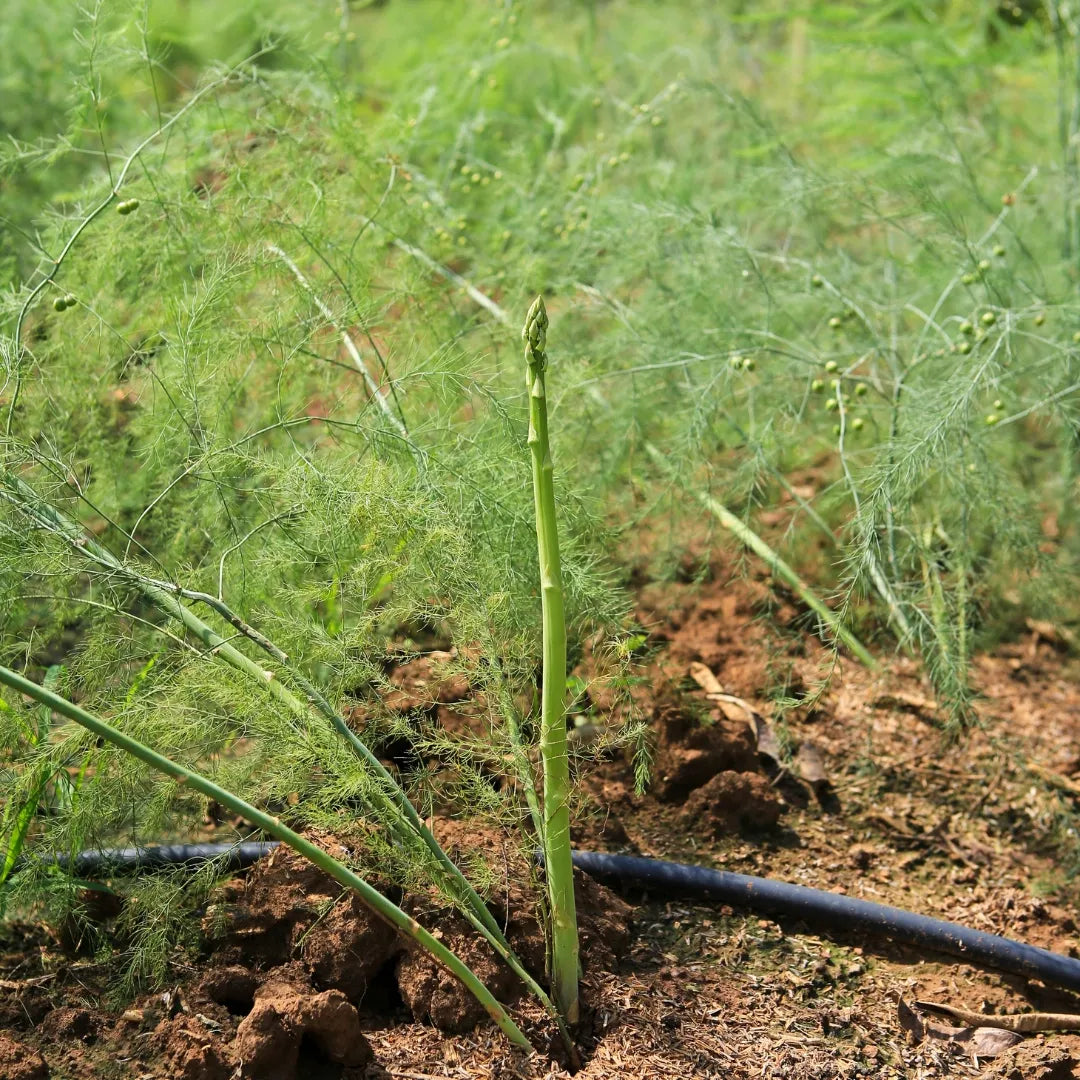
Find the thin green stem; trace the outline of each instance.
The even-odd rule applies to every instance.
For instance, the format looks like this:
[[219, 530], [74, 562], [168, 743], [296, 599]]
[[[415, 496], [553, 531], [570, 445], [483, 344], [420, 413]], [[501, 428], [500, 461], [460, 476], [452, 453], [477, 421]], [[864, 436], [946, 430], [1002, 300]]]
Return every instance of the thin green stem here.
[[[860, 662], [870, 670], [877, 670], [879, 665], [875, 659], [833, 611], [806, 585], [789, 564], [739, 518], [715, 498], [703, 491], [694, 491], [696, 498], [718, 521], [764, 561], [771, 571], [786, 582], [796, 593], [807, 607], [814, 611], [838, 641], [842, 642]], [[650, 443], [645, 443], [644, 448], [661, 471], [673, 478], [676, 474], [673, 468], [658, 448]]]
[[566, 671], [566, 637], [563, 593], [545, 387], [547, 313], [541, 296], [531, 306], [522, 335], [525, 342], [526, 381], [530, 411], [528, 442], [531, 453], [541, 589], [543, 650], [540, 751], [543, 764], [543, 843], [550, 912], [552, 987], [555, 1000], [564, 1017], [572, 1024], [578, 1018], [578, 944], [569, 823], [570, 776], [565, 711]]
[[118, 730], [99, 718], [9, 669], [0, 666], [0, 682], [40, 702], [147, 765], [225, 807], [290, 847], [358, 896], [366, 906], [389, 925], [415, 942], [426, 951], [446, 970], [461, 981], [476, 998], [512, 1043], [530, 1050], [528, 1040], [487, 988], [457, 956], [406, 913], [358, 875], [320, 848], [289, 828], [280, 821], [218, 785], [208, 778], [173, 761]]

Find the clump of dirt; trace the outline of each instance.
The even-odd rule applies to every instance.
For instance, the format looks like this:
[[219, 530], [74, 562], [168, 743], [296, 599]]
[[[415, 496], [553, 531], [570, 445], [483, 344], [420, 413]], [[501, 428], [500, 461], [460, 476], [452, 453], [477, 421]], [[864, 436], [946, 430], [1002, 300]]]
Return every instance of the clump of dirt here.
[[[459, 1033], [471, 1030], [485, 1015], [483, 1007], [459, 981], [439, 966], [417, 946], [410, 945], [398, 962], [397, 983], [403, 1000], [415, 1019], [428, 1021], [444, 1032]], [[506, 1002], [513, 996], [516, 980], [512, 973], [477, 936], [467, 922], [459, 916], [444, 917], [439, 922], [441, 940], [470, 967], [497, 999]]]
[[306, 1043], [325, 1061], [350, 1068], [358, 1068], [368, 1064], [373, 1056], [371, 1047], [361, 1030], [359, 1015], [341, 991], [330, 990], [319, 993], [286, 982], [268, 981], [256, 992], [253, 1010], [239, 1025], [233, 1051], [239, 1063], [239, 1076], [251, 1080], [295, 1080]]
[[757, 616], [776, 605], [772, 593], [762, 582], [744, 578], [725, 580], [729, 575], [719, 563], [710, 569], [710, 580], [701, 587], [655, 583], [640, 589], [637, 608], [638, 619], [650, 632], [652, 641], [664, 644], [664, 661], [668, 670], [684, 670], [692, 662], [701, 662], [719, 673], [722, 683], [729, 692], [748, 699], [758, 698], [771, 690], [774, 679], [770, 674], [768, 660], [769, 625]]
[[192, 989], [192, 995], [196, 1000], [212, 1002], [224, 1008], [232, 1015], [245, 1015], [253, 1008], [255, 993], [259, 985], [259, 976], [248, 968], [241, 965], [229, 965], [222, 967], [212, 967], [197, 982]]
[[692, 824], [698, 833], [716, 837], [746, 829], [767, 829], [776, 826], [786, 806], [761, 773], [726, 771], [719, 773], [689, 795], [682, 809], [682, 816], [687, 825]]
[[47, 1063], [40, 1053], [0, 1033], [0, 1080], [48, 1080], [50, 1073]]
[[179, 1016], [159, 1022], [153, 1033], [153, 1039], [168, 1070], [168, 1076], [174, 1080], [227, 1080], [232, 1071], [228, 1051], [199, 1017]]
[[[489, 901], [490, 910], [503, 925], [508, 941], [528, 971], [542, 983], [545, 969], [545, 939], [537, 906], [539, 893], [534, 870], [529, 861], [495, 830], [457, 821], [440, 821], [437, 837], [451, 856], [463, 863], [470, 857], [481, 856], [496, 884]], [[483, 1009], [462, 985], [439, 968], [424, 952], [410, 946], [399, 961], [397, 977], [401, 997], [417, 1019], [426, 1019], [442, 1030], [457, 1032], [471, 1030], [484, 1015]], [[611, 972], [629, 947], [632, 908], [615, 893], [577, 870], [574, 876], [582, 967], [585, 972]], [[480, 939], [463, 918], [443, 908], [423, 910], [415, 898], [406, 907], [424, 923], [441, 927], [444, 943], [465, 960], [500, 1001], [516, 1002], [523, 988], [520, 982]]]
[[617, 971], [621, 960], [625, 957], [631, 942], [634, 909], [613, 891], [582, 872], [576, 870], [574, 878], [582, 969], [587, 975]]
[[[215, 942], [216, 959], [228, 965], [241, 964], [270, 968], [300, 957], [315, 988], [339, 990], [351, 1001], [360, 1002], [385, 965], [402, 949], [398, 935], [351, 894], [299, 855], [284, 847], [257, 863], [244, 882], [226, 889], [205, 922]], [[337, 857], [349, 857], [342, 845], [325, 836], [319, 841]]]
[[394, 666], [387, 677], [393, 689], [381, 697], [383, 707], [393, 712], [407, 712], [415, 710], [427, 710], [469, 700], [471, 688], [465, 674], [446, 670], [456, 657], [454, 652], [436, 650]]
[[757, 770], [756, 741], [747, 724], [741, 721], [732, 721], [718, 710], [702, 715], [693, 715], [686, 702], [669, 697], [658, 702], [653, 714], [657, 742], [656, 749], [653, 792], [658, 799], [667, 802], [682, 801], [692, 791], [703, 786], [720, 773], [727, 771], [746, 773]]
[[76, 1041], [86, 1044], [92, 1043], [100, 1036], [102, 1025], [100, 1015], [82, 1007], [61, 1006], [50, 1011], [37, 1027], [37, 1035], [49, 1041]]
[[1077, 1061], [1068, 1051], [1045, 1043], [1040, 1040], [1028, 1040], [1020, 1043], [998, 1057], [984, 1075], [984, 1080], [1071, 1080]]

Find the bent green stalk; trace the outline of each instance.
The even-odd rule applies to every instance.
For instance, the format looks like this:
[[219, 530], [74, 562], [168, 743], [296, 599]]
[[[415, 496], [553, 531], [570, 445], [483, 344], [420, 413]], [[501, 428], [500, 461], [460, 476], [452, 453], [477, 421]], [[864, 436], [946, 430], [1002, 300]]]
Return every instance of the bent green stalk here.
[[573, 1024], [578, 1018], [578, 943], [569, 824], [569, 765], [565, 710], [566, 672], [566, 641], [563, 593], [545, 387], [547, 313], [541, 296], [530, 307], [522, 335], [525, 345], [526, 381], [530, 413], [528, 443], [531, 453], [541, 589], [543, 650], [540, 748], [543, 767], [543, 843], [551, 925], [551, 965], [553, 997], [564, 1017]]
[[[842, 642], [860, 662], [870, 670], [877, 670], [879, 666], [876, 660], [834, 612], [824, 604], [786, 561], [740, 519], [716, 499], [705, 492], [699, 490], [694, 493], [701, 504], [715, 516], [720, 523], [760, 557], [774, 574], [784, 580], [829, 629], [838, 641]], [[650, 443], [645, 443], [644, 448], [658, 467], [670, 478], [675, 478], [675, 471], [659, 449]]]
[[0, 681], [50, 708], [145, 764], [227, 808], [294, 850], [341, 884], [356, 893], [364, 904], [386, 923], [418, 944], [442, 967], [466, 986], [512, 1043], [530, 1050], [528, 1040], [487, 988], [461, 960], [410, 916], [349, 868], [272, 816], [218, 785], [208, 778], [169, 759], [78, 706], [7, 668], [0, 666]]

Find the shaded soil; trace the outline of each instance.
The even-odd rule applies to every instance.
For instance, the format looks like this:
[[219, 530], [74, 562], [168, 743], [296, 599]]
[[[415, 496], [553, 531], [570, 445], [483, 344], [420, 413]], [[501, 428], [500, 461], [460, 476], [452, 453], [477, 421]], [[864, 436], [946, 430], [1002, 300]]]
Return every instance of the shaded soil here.
[[[578, 846], [670, 858], [772, 877], [890, 903], [1077, 956], [1077, 805], [1080, 795], [1080, 697], [1077, 660], [1053, 627], [1043, 624], [974, 665], [980, 727], [956, 743], [946, 740], [932, 691], [906, 659], [889, 660], [878, 675], [830, 657], [803, 628], [800, 611], [767, 580], [730, 579], [718, 564], [699, 582], [643, 587], [638, 614], [655, 647], [633, 699], [654, 735], [653, 788], [636, 795], [629, 761], [611, 756], [583, 777], [574, 833]], [[111, 975], [107, 963], [66, 950], [58, 932], [41, 924], [10, 922], [0, 927], [0, 1080], [79, 1077], [289, 1080], [294, 1077], [559, 1077], [563, 1067], [513, 1053], [462, 988], [301, 859], [281, 851], [221, 887], [203, 916], [205, 955], [177, 967], [176, 985], [112, 1010], [100, 1006]], [[578, 875], [585, 1011], [579, 1034], [587, 1080], [646, 1077], [1067, 1077], [1080, 1075], [1080, 1034], [1032, 1036], [988, 1059], [972, 1055], [970, 1043], [927, 1037], [917, 1044], [898, 1017], [898, 999], [940, 1001], [982, 1012], [1080, 1012], [1080, 1002], [1051, 988], [851, 932], [823, 936], [807, 926], [671, 897], [614, 893]], [[544, 959], [534, 867], [502, 834], [472, 823], [436, 818], [433, 831], [458, 859], [482, 863], [489, 906], [529, 970], [542, 979]], [[387, 671], [388, 709], [455, 734], [483, 735], [483, 713], [447, 651], [402, 659]], [[394, 898], [465, 958], [543, 1048], [551, 1039], [544, 1017], [459, 917], [430, 895]], [[589, 722], [602, 727], [621, 707], [596, 694]], [[352, 855], [347, 839], [317, 836], [325, 847]], [[777, 693], [795, 705], [778, 713]]]

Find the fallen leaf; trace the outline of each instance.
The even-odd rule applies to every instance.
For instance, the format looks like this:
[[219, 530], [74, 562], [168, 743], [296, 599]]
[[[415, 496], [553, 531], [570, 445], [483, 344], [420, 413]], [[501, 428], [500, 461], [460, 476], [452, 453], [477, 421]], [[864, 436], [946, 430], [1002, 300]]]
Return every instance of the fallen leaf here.
[[1023, 1040], [1023, 1036], [1018, 1033], [994, 1027], [970, 1026], [957, 1027], [929, 1020], [923, 1013], [909, 1005], [901, 996], [897, 997], [897, 1012], [899, 1025], [908, 1035], [913, 1045], [918, 1045], [928, 1039], [954, 1044], [976, 1058], [990, 1059], [1004, 1052]]
[[979, 1027], [972, 1029], [965, 1029], [971, 1032], [969, 1037], [957, 1037], [955, 1041], [963, 1043], [966, 1049], [977, 1058], [993, 1058], [1011, 1048], [1023, 1040], [1023, 1036], [1018, 1033], [994, 1027]]
[[826, 772], [821, 751], [813, 742], [803, 742], [799, 747], [794, 760], [794, 768], [801, 779], [816, 789], [830, 786], [830, 782]]
[[756, 745], [757, 753], [766, 757], [778, 768], [783, 768], [782, 753], [779, 742], [769, 722], [759, 715], [755, 715], [753, 719], [753, 725], [756, 737]]
[[689, 665], [688, 673], [698, 686], [708, 694], [723, 694], [723, 686], [709, 667], [702, 662], [694, 662]]
[[937, 711], [938, 706], [936, 702], [921, 695], [897, 691], [880, 694], [870, 702], [871, 707], [877, 709], [892, 709], [911, 712], [920, 715], [933, 716]]

